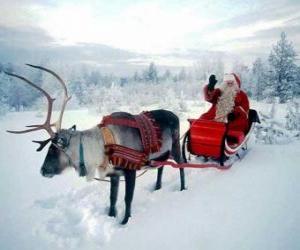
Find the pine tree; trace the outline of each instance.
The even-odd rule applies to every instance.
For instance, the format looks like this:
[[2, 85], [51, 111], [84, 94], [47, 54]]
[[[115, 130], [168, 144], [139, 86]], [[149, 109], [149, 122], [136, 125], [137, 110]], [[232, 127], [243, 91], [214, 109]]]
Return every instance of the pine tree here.
[[141, 78], [138, 72], [136, 70], [133, 77], [133, 81], [136, 82], [142, 81], [141, 80]]
[[266, 86], [267, 78], [266, 70], [267, 72], [267, 70], [261, 58], [257, 58], [253, 64], [252, 71], [252, 75], [251, 79], [253, 84], [253, 89], [250, 91], [253, 93], [253, 97], [258, 101], [264, 99], [264, 90]]
[[93, 70], [95, 71], [92, 71], [89, 75], [87, 82], [88, 84], [99, 85], [101, 84], [102, 77], [101, 73], [97, 70]]
[[79, 103], [79, 105], [83, 105], [86, 104], [85, 96], [84, 95], [85, 89], [87, 89], [87, 86], [85, 86], [84, 81], [84, 79], [78, 76], [75, 77], [75, 76], [70, 79], [69, 87], [72, 94], [73, 93], [75, 95]]
[[184, 68], [182, 68], [179, 73], [178, 76], [178, 80], [181, 81], [185, 81], [187, 77], [187, 76], [186, 72]]
[[7, 87], [7, 83], [8, 81], [6, 76], [2, 70], [1, 65], [0, 63], [0, 117], [4, 115], [8, 110], [8, 98]]
[[294, 91], [296, 75], [295, 76], [296, 68], [295, 61], [297, 56], [292, 44], [292, 43], [287, 40], [285, 32], [281, 32], [281, 38], [273, 48], [270, 54], [269, 58], [269, 62], [271, 67], [271, 71], [274, 78], [274, 92], [275, 96], [279, 97], [280, 103], [284, 103], [293, 97], [293, 91]]
[[255, 132], [256, 141], [261, 143], [268, 144], [277, 144], [286, 143], [290, 142], [291, 138], [291, 134], [284, 128], [284, 124], [281, 123], [276, 117], [278, 100], [275, 98], [273, 101], [269, 114], [265, 114], [259, 111], [260, 115], [261, 124], [257, 124]]
[[171, 79], [172, 79], [172, 75], [169, 69], [166, 69], [165, 71], [160, 78], [162, 81], [167, 81]]
[[287, 114], [285, 118], [286, 118], [286, 125], [285, 125], [288, 130], [295, 130], [300, 131], [300, 106], [298, 102], [292, 101], [294, 102], [289, 103], [289, 104], [287, 107]]
[[251, 72], [249, 67], [243, 62], [239, 60], [236, 60], [233, 65], [234, 73], [236, 73], [240, 78], [242, 83], [241, 86], [242, 89], [246, 90], [247, 93], [249, 97], [252, 97], [253, 93], [253, 85], [251, 77]]
[[300, 67], [298, 67], [300, 66], [296, 67], [295, 72], [296, 76], [295, 79], [295, 83], [294, 96], [295, 96], [299, 97], [300, 95]]
[[157, 69], [154, 63], [152, 62], [151, 62], [148, 68], [148, 69], [143, 72], [143, 77], [146, 82], [148, 82], [157, 83], [158, 81], [158, 74]]

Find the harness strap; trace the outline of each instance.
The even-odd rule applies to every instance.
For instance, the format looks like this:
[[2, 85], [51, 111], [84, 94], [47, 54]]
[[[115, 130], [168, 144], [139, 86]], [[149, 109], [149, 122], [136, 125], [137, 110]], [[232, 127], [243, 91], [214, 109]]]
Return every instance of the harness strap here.
[[[150, 153], [154, 153], [159, 151], [162, 143], [161, 138], [161, 133], [160, 129], [155, 120], [150, 112], [142, 112], [141, 114], [130, 117], [121, 117], [123, 118], [112, 116], [114, 115], [105, 116], [102, 121], [98, 126], [101, 131], [104, 142], [104, 156], [103, 163], [99, 166], [102, 168], [107, 168], [109, 164], [116, 166], [121, 166], [125, 169], [133, 169], [137, 170], [146, 165]], [[107, 127], [105, 127], [109, 125], [115, 125], [129, 127], [138, 129], [140, 135], [141, 143], [143, 147], [143, 151], [136, 150], [125, 146], [116, 144], [112, 131]]]
[[135, 115], [135, 118], [139, 127], [142, 142], [144, 150], [146, 154], [158, 152], [160, 150], [161, 144], [161, 134], [160, 130], [155, 121], [152, 117], [150, 112], [142, 112], [141, 114], [137, 115]]
[[[112, 132], [108, 127], [100, 126], [99, 127], [103, 138], [104, 144], [104, 149], [106, 149], [105, 146], [109, 144], [116, 144], [115, 139]], [[108, 167], [109, 163], [109, 157], [108, 152], [104, 152], [104, 157], [103, 161], [100, 165], [99, 167], [102, 168], [106, 169]]]
[[108, 125], [113, 125], [129, 127], [138, 129], [140, 133], [142, 145], [146, 154], [158, 152], [160, 149], [162, 142], [161, 133], [160, 129], [155, 120], [150, 112], [144, 111], [138, 115], [134, 115], [132, 119], [128, 118], [129, 117], [120, 118], [112, 116], [113, 115], [104, 116], [101, 122], [98, 126], [100, 128], [105, 127]]
[[80, 133], [80, 142], [79, 153], [80, 157], [79, 168], [79, 176], [86, 176], [87, 172], [86, 167], [84, 161], [84, 154], [82, 140], [82, 136]]
[[105, 169], [109, 166], [110, 163], [115, 166], [121, 166], [125, 169], [132, 169], [137, 170], [144, 166], [148, 160], [147, 154], [143, 152], [139, 151], [120, 145], [116, 144], [112, 131], [107, 127], [99, 127], [103, 138], [104, 144], [104, 157], [103, 161], [99, 167]]
[[100, 124], [99, 123], [99, 127], [104, 127], [109, 124], [114, 125], [126, 126], [128, 127], [139, 128], [138, 124], [137, 124], [136, 120], [133, 120], [121, 118], [116, 118], [109, 115], [108, 116], [104, 116]]
[[107, 144], [115, 144], [115, 140], [112, 132], [108, 127], [102, 127], [100, 128], [103, 138], [105, 146]]

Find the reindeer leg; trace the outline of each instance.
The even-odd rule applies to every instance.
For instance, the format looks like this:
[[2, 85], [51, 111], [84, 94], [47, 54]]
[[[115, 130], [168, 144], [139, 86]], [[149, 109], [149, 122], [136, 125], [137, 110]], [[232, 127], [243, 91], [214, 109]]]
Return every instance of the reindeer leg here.
[[[173, 140], [172, 147], [172, 155], [175, 161], [178, 163], [182, 162], [180, 147], [179, 133], [179, 129], [177, 129], [173, 132], [172, 139]], [[181, 186], [180, 191], [182, 191], [186, 189], [185, 184], [185, 177], [184, 168], [180, 168], [180, 182]]]
[[163, 167], [159, 167], [161, 168], [158, 168], [157, 173], [157, 178], [156, 183], [155, 190], [159, 190], [161, 188], [162, 178], [163, 171]]
[[180, 191], [182, 191], [186, 189], [185, 184], [185, 177], [184, 168], [180, 168], [180, 177], [181, 187]]
[[108, 215], [112, 217], [116, 217], [117, 212], [115, 207], [116, 205], [118, 193], [119, 185], [119, 179], [120, 179], [119, 175], [112, 175], [110, 178], [111, 182], [110, 189], [110, 206], [109, 213]]
[[131, 205], [133, 198], [134, 190], [135, 186], [136, 174], [136, 170], [124, 170], [125, 184], [125, 215], [123, 220], [121, 224], [125, 225], [128, 221], [131, 216]]

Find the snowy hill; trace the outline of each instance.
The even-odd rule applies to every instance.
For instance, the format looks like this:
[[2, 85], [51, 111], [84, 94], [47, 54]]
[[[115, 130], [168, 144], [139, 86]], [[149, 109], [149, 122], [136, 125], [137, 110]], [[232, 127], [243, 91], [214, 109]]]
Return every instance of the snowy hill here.
[[[299, 166], [300, 142], [296, 141], [283, 145], [259, 145], [251, 141], [250, 150], [243, 160], [237, 163], [228, 171], [190, 169], [186, 171], [188, 190], [179, 192], [179, 170], [166, 167], [163, 179], [163, 188], [153, 193], [156, 171], [149, 171], [138, 179], [133, 204], [133, 216], [125, 227], [119, 224], [124, 211], [123, 195], [125, 188], [121, 185], [118, 203], [118, 219], [106, 216], [109, 202], [109, 183], [88, 182], [77, 177], [76, 172], [70, 171], [51, 179], [43, 178], [39, 172], [46, 150], [41, 153], [35, 152], [36, 146], [29, 141], [43, 136], [38, 133], [19, 136], [6, 133], [5, 129], [20, 128], [28, 123], [38, 122], [42, 118], [36, 117], [35, 113], [26, 112], [8, 114], [0, 123], [0, 155], [1, 159], [0, 176], [0, 195], [1, 199], [0, 214], [0, 249], [45, 249], [129, 249], [150, 250], [154, 249], [193, 250], [204, 249], [208, 250], [223, 249], [244, 250], [257, 249], [290, 249], [295, 250], [300, 248], [300, 204], [299, 200], [300, 186], [300, 170]], [[79, 129], [87, 128], [98, 123], [101, 118], [84, 110], [76, 112], [67, 112], [64, 123], [67, 128], [76, 122]], [[188, 124], [182, 119], [182, 133]]]

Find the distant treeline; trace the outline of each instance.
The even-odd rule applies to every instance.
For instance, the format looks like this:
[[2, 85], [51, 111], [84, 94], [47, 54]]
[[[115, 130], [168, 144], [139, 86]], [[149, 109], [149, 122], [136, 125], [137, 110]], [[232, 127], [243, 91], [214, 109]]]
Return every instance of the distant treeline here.
[[[152, 86], [157, 86], [152, 88], [159, 91], [158, 85], [163, 84], [169, 88], [174, 88], [174, 91], [184, 93], [185, 98], [198, 98], [198, 96], [191, 93], [201, 93], [201, 87], [206, 81], [210, 74], [216, 74], [221, 83], [224, 72], [224, 60], [222, 56], [218, 55], [214, 55], [195, 62], [194, 66], [183, 68], [175, 71], [170, 69], [162, 70], [153, 62], [142, 71], [137, 71], [132, 75], [124, 76], [120, 77], [113, 74], [105, 74], [95, 67], [88, 67], [85, 65], [73, 67], [68, 65], [60, 65], [48, 63], [41, 65], [52, 69], [59, 73], [67, 82], [70, 91], [76, 101], [77, 105], [85, 106], [95, 104], [95, 99], [100, 100], [104, 90], [108, 91], [116, 91], [116, 86], [118, 89], [127, 88], [134, 89], [134, 86], [141, 89], [138, 91], [143, 91], [143, 83], [148, 87], [144, 90], [150, 91]], [[297, 54], [291, 42], [288, 41], [285, 33], [283, 31], [277, 44], [273, 46], [268, 58], [264, 60], [258, 57], [250, 67], [238, 61], [233, 67], [233, 71], [239, 74], [242, 80], [242, 88], [246, 90], [250, 97], [259, 101], [266, 100], [272, 100], [277, 97], [281, 103], [283, 103], [300, 96], [300, 68], [296, 63]], [[28, 86], [20, 82], [20, 80], [7, 76], [4, 72], [13, 72], [24, 75], [38, 85], [46, 89], [54, 96], [59, 96], [61, 92], [58, 85], [53, 83], [55, 80], [48, 74], [42, 71], [36, 70], [29, 70], [11, 63], [0, 63], [0, 101], [1, 109], [0, 114], [8, 110], [13, 110], [17, 111], [35, 108], [40, 101], [42, 95]]]

